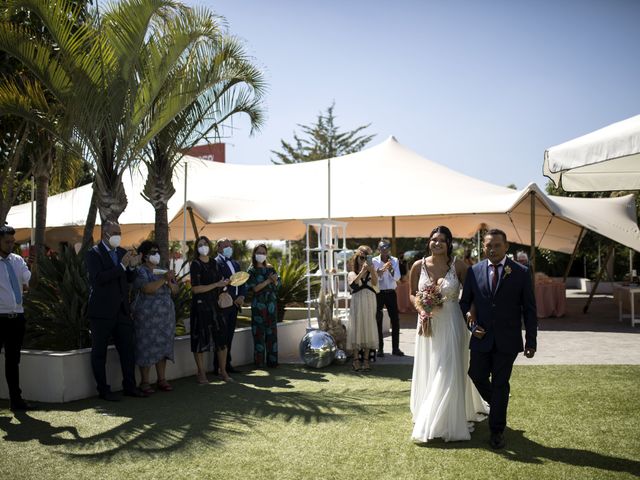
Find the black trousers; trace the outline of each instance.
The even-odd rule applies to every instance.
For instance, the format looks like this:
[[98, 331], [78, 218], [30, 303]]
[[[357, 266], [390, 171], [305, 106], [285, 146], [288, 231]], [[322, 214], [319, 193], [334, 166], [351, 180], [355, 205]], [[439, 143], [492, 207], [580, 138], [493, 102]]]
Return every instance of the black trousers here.
[[135, 336], [133, 321], [129, 315], [121, 310], [115, 318], [90, 318], [91, 337], [92, 343], [91, 364], [99, 395], [111, 391], [106, 379], [106, 367], [107, 351], [109, 340], [113, 339], [120, 358], [123, 380], [123, 389], [128, 392], [136, 388], [135, 373]]
[[468, 373], [483, 399], [490, 404], [489, 425], [491, 432], [498, 433], [503, 432], [506, 426], [506, 419], [510, 388], [509, 380], [517, 353], [507, 353], [496, 351], [495, 344], [491, 352], [470, 351], [470, 364]]
[[[226, 329], [226, 342], [227, 349], [226, 368], [231, 367], [231, 348], [235, 330], [239, 310], [234, 304], [232, 306], [222, 310], [221, 313]], [[219, 364], [217, 355], [214, 355], [214, 372], [217, 372], [219, 368]]]
[[5, 374], [9, 392], [11, 402], [21, 399], [21, 390], [19, 386], [19, 370], [20, 354], [25, 332], [25, 319], [24, 314], [17, 314], [16, 318], [0, 318], [0, 352], [4, 347], [5, 357]]
[[382, 290], [376, 295], [377, 299], [377, 304], [376, 317], [379, 340], [379, 351], [383, 351], [383, 334], [382, 330], [383, 318], [383, 308], [386, 306], [391, 322], [392, 334], [392, 350], [395, 351], [399, 349], [399, 342], [400, 328], [396, 293], [395, 290]]

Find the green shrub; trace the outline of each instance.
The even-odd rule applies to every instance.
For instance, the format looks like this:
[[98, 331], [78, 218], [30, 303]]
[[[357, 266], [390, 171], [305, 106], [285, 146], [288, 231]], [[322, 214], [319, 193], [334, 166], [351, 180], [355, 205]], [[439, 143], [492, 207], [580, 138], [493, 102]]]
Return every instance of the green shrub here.
[[78, 255], [73, 248], [66, 248], [56, 257], [44, 257], [38, 261], [38, 281], [25, 297], [24, 303], [27, 328], [25, 347], [52, 350], [67, 350], [83, 348], [90, 346], [89, 324], [86, 316], [88, 299], [88, 282], [83, 255]]
[[[277, 315], [278, 321], [282, 321], [284, 317], [285, 307], [292, 304], [304, 304], [307, 299], [307, 294], [306, 263], [294, 257], [291, 262], [282, 261], [274, 266], [281, 281], [281, 286], [278, 291], [277, 306]], [[317, 278], [311, 277], [312, 296], [314, 299], [317, 292], [319, 281]], [[315, 266], [312, 266], [311, 271], [315, 271]]]

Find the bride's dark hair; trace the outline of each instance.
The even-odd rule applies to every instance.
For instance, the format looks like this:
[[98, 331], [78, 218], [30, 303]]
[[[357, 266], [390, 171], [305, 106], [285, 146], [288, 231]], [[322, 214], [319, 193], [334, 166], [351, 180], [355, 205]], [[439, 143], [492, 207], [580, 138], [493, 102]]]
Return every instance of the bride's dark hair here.
[[445, 236], [445, 240], [447, 244], [447, 256], [450, 263], [452, 259], [453, 239], [452, 234], [449, 228], [445, 226], [438, 226], [432, 230], [429, 236], [428, 244], [435, 233], [440, 233]]

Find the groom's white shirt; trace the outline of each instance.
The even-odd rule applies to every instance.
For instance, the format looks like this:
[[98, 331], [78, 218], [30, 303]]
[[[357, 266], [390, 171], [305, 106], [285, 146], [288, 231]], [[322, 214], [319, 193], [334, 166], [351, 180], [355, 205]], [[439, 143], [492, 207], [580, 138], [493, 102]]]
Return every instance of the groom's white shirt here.
[[492, 285], [493, 279], [494, 271], [497, 272], [498, 278], [498, 282], [496, 286], [496, 291], [499, 286], [502, 274], [507, 257], [505, 256], [498, 264], [496, 269], [491, 268], [491, 262], [487, 258], [487, 264], [486, 268], [488, 272], [489, 285]]

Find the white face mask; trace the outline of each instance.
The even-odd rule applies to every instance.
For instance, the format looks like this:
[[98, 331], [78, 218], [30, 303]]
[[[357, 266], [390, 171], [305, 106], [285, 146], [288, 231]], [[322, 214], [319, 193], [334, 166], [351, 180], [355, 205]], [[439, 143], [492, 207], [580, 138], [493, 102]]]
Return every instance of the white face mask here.
[[231, 258], [231, 257], [233, 253], [233, 248], [231, 247], [224, 247], [223, 250], [223, 255], [227, 258]]
[[119, 235], [113, 235], [109, 237], [109, 243], [112, 248], [116, 248], [120, 246], [121, 240], [121, 236]]
[[266, 260], [267, 256], [263, 254], [256, 254], [255, 257], [257, 263], [264, 263]]
[[198, 253], [201, 255], [205, 256], [209, 254], [209, 248], [207, 245], [203, 245], [198, 247]]
[[158, 253], [148, 256], [148, 259], [150, 263], [154, 265], [158, 265], [160, 262], [160, 255], [161, 254]]

